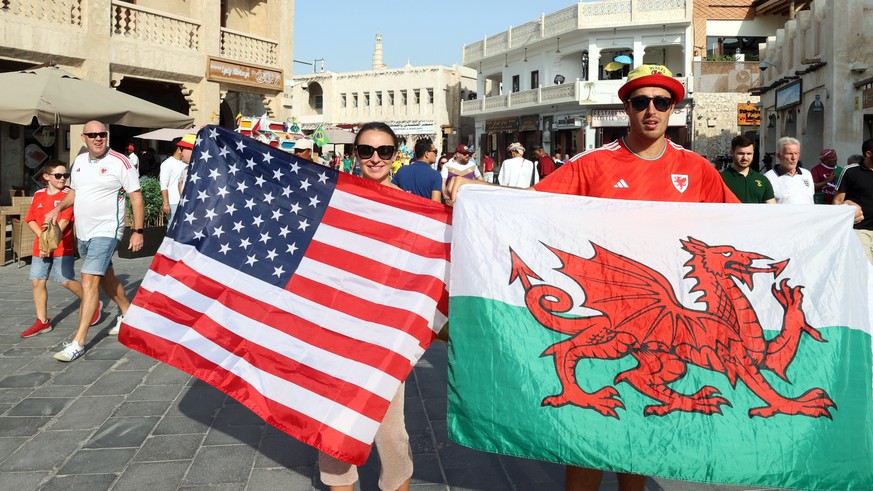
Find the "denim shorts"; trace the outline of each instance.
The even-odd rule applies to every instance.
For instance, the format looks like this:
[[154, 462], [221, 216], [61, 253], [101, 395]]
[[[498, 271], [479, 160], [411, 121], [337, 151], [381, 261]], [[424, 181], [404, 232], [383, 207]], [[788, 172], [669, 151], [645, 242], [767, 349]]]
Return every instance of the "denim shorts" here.
[[48, 280], [50, 272], [54, 271], [54, 278], [57, 282], [62, 283], [75, 279], [74, 266], [75, 257], [72, 255], [60, 256], [42, 258], [34, 256], [32, 259], [29, 276], [29, 280]]
[[104, 276], [106, 272], [112, 265], [111, 260], [119, 242], [116, 238], [104, 237], [94, 237], [88, 241], [80, 240], [78, 244], [79, 255], [83, 258], [83, 264], [80, 273], [98, 276]]

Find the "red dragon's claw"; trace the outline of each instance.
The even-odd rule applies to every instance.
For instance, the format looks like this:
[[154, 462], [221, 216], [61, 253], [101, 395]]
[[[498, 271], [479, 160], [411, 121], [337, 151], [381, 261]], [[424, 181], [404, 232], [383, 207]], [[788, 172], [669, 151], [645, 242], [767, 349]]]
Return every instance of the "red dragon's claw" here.
[[793, 289], [787, 285], [787, 279], [783, 279], [778, 283], [778, 287], [774, 284], [771, 290], [773, 295], [778, 302], [786, 309], [793, 303]]
[[809, 335], [814, 339], [819, 342], [827, 342], [823, 337], [820, 332], [808, 324], [804, 323], [801, 327], [802, 330]]
[[813, 388], [802, 395], [796, 400], [804, 402], [818, 401], [828, 407], [832, 407], [836, 408], [836, 404], [832, 400], [825, 390], [818, 388]]
[[658, 416], [663, 416], [673, 411], [694, 412], [705, 414], [722, 414], [721, 405], [733, 406], [726, 398], [719, 396], [711, 396], [719, 391], [713, 387], [706, 386], [692, 396], [683, 396], [675, 399], [666, 404], [660, 405], [653, 405], [645, 407], [644, 414], [647, 416], [653, 415]]
[[781, 403], [777, 406], [770, 406], [750, 409], [749, 414], [750, 417], [758, 416], [763, 417], [769, 417], [775, 414], [800, 415], [804, 415], [812, 417], [824, 417], [832, 419], [829, 408], [836, 408], [836, 404], [832, 400], [825, 391], [819, 388], [815, 388], [808, 391], [796, 399], [790, 399]]
[[720, 390], [715, 387], [711, 386], [705, 386], [696, 393], [690, 397], [694, 399], [707, 399], [713, 395], [720, 394]]
[[603, 415], [613, 417], [619, 419], [616, 410], [626, 408], [619, 398], [619, 394], [617, 390], [612, 387], [605, 387], [592, 394], [578, 390], [569, 392], [565, 391], [557, 395], [546, 397], [542, 402], [541, 406], [547, 406], [560, 407], [568, 404], [572, 404], [580, 407], [593, 409]]

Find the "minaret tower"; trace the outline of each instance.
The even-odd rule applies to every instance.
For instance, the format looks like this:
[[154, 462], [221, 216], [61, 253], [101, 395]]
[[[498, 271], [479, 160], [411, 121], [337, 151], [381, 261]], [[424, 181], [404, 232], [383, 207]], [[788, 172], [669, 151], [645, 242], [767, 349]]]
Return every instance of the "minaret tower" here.
[[375, 46], [372, 58], [372, 70], [384, 70], [388, 67], [383, 63], [383, 58], [382, 54], [383, 50], [382, 45], [382, 37], [380, 33], [377, 33], [376, 36]]

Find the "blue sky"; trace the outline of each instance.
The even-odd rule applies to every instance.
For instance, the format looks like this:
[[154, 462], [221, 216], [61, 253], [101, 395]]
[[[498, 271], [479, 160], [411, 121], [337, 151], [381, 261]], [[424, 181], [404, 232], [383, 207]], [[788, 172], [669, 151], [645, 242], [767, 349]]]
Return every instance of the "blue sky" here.
[[[341, 72], [371, 69], [376, 32], [383, 36], [383, 62], [390, 68], [401, 68], [409, 61], [413, 66], [461, 64], [463, 46], [535, 19], [543, 13], [551, 13], [575, 4], [574, 0], [539, 0], [531, 2], [517, 2], [506, 0], [444, 0], [440, 2], [420, 2], [416, 0], [377, 0], [370, 2], [350, 0], [295, 0], [295, 6], [293, 58], [310, 63], [316, 58], [325, 58], [325, 71]], [[312, 66], [294, 63], [294, 74], [312, 73]]]

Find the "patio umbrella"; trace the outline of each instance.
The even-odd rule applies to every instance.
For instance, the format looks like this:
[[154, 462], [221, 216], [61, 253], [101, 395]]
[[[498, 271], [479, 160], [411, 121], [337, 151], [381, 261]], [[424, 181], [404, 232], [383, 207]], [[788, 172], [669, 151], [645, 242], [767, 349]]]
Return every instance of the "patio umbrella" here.
[[173, 139], [183, 137], [189, 133], [195, 133], [198, 131], [194, 128], [188, 129], [162, 128], [138, 135], [136, 135], [132, 138], [147, 140], [170, 141], [175, 140]]
[[193, 118], [147, 101], [77, 77], [56, 67], [51, 66], [14, 72], [0, 73], [0, 120], [28, 126], [34, 116], [43, 125], [82, 124], [92, 120], [98, 120], [106, 124], [117, 124], [136, 127], [191, 127]]
[[613, 61], [609, 63], [603, 68], [608, 72], [612, 72], [620, 70], [625, 66], [621, 63], [616, 61]]

